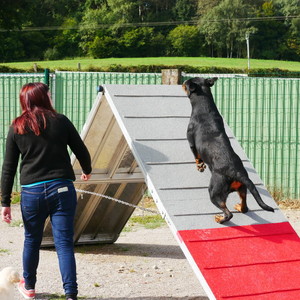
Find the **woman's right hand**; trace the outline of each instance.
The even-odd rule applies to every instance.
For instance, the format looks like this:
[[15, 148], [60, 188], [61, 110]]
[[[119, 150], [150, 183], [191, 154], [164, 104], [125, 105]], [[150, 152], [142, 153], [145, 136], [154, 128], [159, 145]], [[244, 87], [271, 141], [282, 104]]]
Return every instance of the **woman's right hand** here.
[[81, 180], [86, 181], [87, 181], [91, 178], [91, 174], [86, 174], [82, 173], [81, 178]]
[[12, 219], [11, 214], [11, 208], [9, 207], [2, 207], [1, 213], [2, 221], [3, 221], [9, 224], [10, 223]]

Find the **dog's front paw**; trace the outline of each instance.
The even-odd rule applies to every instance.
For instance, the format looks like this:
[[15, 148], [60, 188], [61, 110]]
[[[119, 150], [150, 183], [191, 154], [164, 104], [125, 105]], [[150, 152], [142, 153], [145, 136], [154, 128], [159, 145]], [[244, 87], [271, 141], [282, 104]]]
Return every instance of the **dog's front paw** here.
[[204, 162], [201, 162], [197, 164], [197, 168], [199, 172], [204, 172], [206, 168], [206, 166]]

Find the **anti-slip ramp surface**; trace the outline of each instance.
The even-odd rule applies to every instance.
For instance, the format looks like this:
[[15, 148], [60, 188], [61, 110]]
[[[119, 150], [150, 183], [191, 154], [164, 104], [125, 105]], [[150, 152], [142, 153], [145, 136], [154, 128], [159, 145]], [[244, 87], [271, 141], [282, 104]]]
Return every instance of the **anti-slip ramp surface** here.
[[[208, 192], [210, 173], [208, 169], [203, 173], [198, 172], [186, 138], [186, 132], [191, 110], [189, 101], [180, 86], [158, 86], [106, 85], [104, 95], [95, 106], [101, 113], [90, 119], [84, 131], [90, 132], [90, 141], [98, 150], [104, 136], [110, 141], [113, 130], [105, 135], [109, 126], [103, 125], [104, 130], [88, 130], [96, 125], [102, 127], [101, 122], [107, 122], [107, 118], [102, 113], [101, 106], [106, 106], [105, 115], [110, 115], [120, 130], [115, 129], [126, 141], [128, 155], [140, 181], [133, 183], [143, 190], [145, 181], [161, 214], [165, 219], [210, 299], [298, 299], [300, 295], [300, 245], [298, 236], [276, 205], [242, 149], [227, 125], [226, 129], [233, 147], [242, 160], [252, 180], [266, 203], [276, 209], [274, 213], [263, 211], [257, 204], [253, 197], [248, 193], [248, 205], [250, 210], [247, 214], [235, 213], [233, 219], [224, 226], [214, 222], [214, 215], [221, 212], [210, 203]], [[80, 200], [82, 208], [77, 219], [84, 218], [83, 214], [86, 210], [86, 217], [95, 220], [90, 224], [87, 219], [84, 226], [91, 230], [80, 230], [88, 233], [93, 229], [95, 234], [98, 220], [102, 225], [102, 234], [105, 235], [105, 229], [117, 236], [132, 212], [120, 207], [116, 216], [113, 208], [107, 209], [104, 205], [100, 210], [99, 205], [104, 199], [93, 199], [99, 204], [92, 204], [99, 209], [96, 214], [94, 209], [85, 209], [85, 205], [89, 205], [90, 199]], [[116, 158], [112, 181], [105, 181], [106, 189], [118, 183], [118, 163]], [[126, 186], [134, 174], [131, 167], [123, 173], [122, 184]], [[233, 207], [239, 200], [237, 193], [231, 193], [228, 199], [228, 207], [233, 211]], [[101, 219], [114, 220], [115, 226], [120, 221], [121, 226], [117, 228], [112, 226], [104, 228], [105, 224]], [[120, 147], [115, 148], [118, 143], [110, 143], [112, 157], [117, 156]], [[95, 168], [97, 176], [108, 177], [104, 167]], [[94, 189], [105, 190], [102, 182], [95, 180]], [[101, 151], [95, 151], [93, 162], [101, 161]], [[92, 189], [82, 183], [81, 188]], [[134, 199], [137, 204], [140, 198], [137, 196]], [[83, 227], [79, 221], [76, 228]], [[123, 196], [130, 201], [127, 194]], [[77, 229], [77, 237], [81, 231]], [[110, 163], [115, 160], [109, 159]]]

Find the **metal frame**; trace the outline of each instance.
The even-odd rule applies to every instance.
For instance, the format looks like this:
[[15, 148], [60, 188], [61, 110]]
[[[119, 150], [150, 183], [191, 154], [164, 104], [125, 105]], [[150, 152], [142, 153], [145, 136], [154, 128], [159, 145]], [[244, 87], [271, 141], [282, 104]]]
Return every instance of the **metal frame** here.
[[[73, 154], [72, 159], [72, 163], [75, 171], [76, 177], [75, 187], [79, 189], [108, 195], [115, 198], [119, 198], [126, 202], [137, 205], [141, 199], [146, 189], [145, 180], [129, 148], [127, 143], [104, 95], [99, 94], [91, 111], [87, 121], [82, 131], [81, 136], [89, 150], [91, 154], [93, 169], [93, 177], [87, 182], [80, 181], [81, 170], [80, 166]], [[135, 209], [98, 196], [86, 194], [78, 194], [78, 204], [74, 227], [74, 244], [114, 243]], [[54, 243], [51, 230], [51, 225], [49, 220], [47, 220], [44, 231], [42, 247], [52, 247]]]

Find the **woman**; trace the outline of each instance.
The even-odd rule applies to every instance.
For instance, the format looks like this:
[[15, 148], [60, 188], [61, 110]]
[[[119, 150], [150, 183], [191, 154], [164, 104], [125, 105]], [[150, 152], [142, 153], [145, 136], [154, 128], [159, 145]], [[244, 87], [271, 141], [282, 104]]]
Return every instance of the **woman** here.
[[52, 230], [60, 268], [66, 299], [71, 300], [77, 299], [77, 290], [76, 267], [73, 245], [73, 225], [77, 199], [73, 183], [75, 176], [71, 165], [67, 145], [79, 160], [82, 170], [81, 180], [88, 180], [92, 169], [90, 156], [88, 151], [75, 128], [66, 116], [57, 113], [52, 106], [48, 86], [42, 83], [30, 83], [23, 86], [20, 93], [20, 102], [23, 113], [13, 121], [8, 133], [6, 143], [6, 152], [2, 170], [1, 184], [2, 198], [2, 220], [10, 224], [11, 218], [10, 200], [14, 179], [18, 164], [19, 156], [21, 155], [20, 173], [21, 193], [21, 208], [25, 231], [25, 237], [23, 253], [23, 277], [18, 288], [24, 298], [31, 299], [35, 297], [36, 272], [39, 260], [39, 249], [42, 239], [45, 220], [49, 215], [52, 225]]

